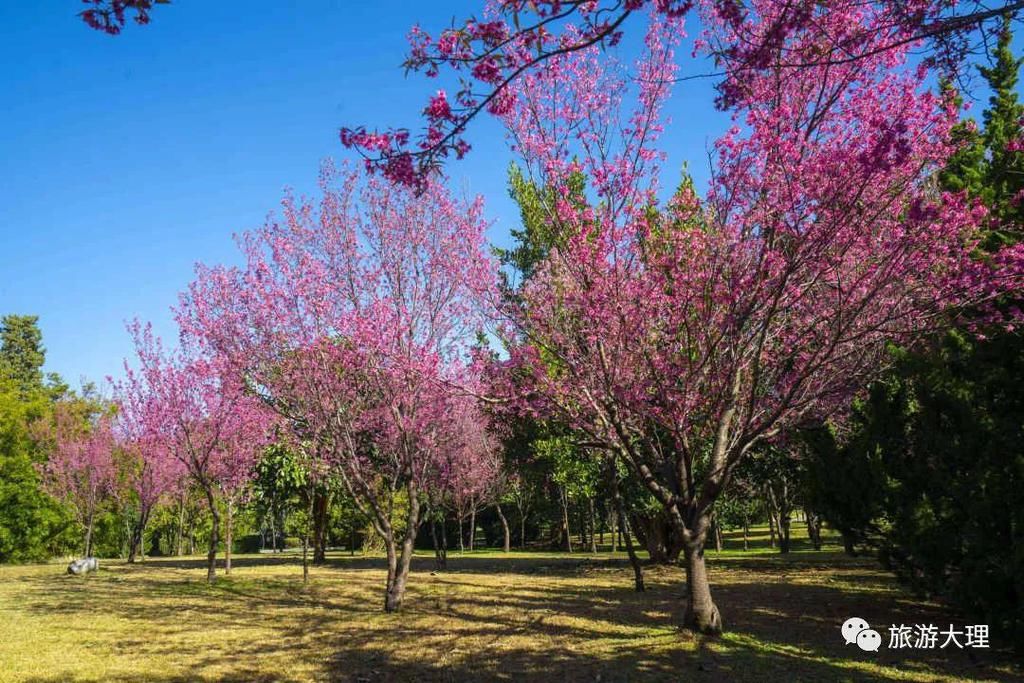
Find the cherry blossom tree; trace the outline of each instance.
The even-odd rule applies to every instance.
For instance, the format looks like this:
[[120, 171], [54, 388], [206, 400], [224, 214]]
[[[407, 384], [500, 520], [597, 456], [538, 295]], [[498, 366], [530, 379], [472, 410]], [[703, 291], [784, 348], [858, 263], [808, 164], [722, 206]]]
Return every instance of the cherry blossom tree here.
[[125, 383], [142, 397], [138, 403], [144, 444], [157, 445], [153, 452], [174, 459], [204, 492], [212, 519], [212, 526], [208, 553], [207, 580], [212, 583], [216, 574], [216, 557], [220, 534], [220, 516], [217, 503], [217, 492], [223, 487], [232, 487], [236, 481], [250, 477], [259, 449], [267, 442], [272, 426], [270, 414], [258, 400], [247, 391], [241, 379], [227, 366], [210, 357], [202, 356], [184, 335], [182, 347], [174, 352], [168, 351], [152, 333], [151, 327], [137, 322], [128, 325], [137, 349], [138, 369], [127, 367]]
[[[720, 632], [722, 621], [711, 595], [703, 554], [713, 507], [738, 463], [755, 447], [808, 420], [832, 416], [888, 364], [887, 344], [914, 345], [970, 307], [1021, 285], [1021, 249], [1009, 249], [984, 262], [971, 258], [985, 210], [961, 196], [937, 191], [932, 177], [954, 150], [949, 132], [958, 119], [953, 101], [926, 89], [927, 70], [907, 65], [908, 45], [859, 45], [863, 58], [844, 61], [835, 38], [877, 20], [878, 8], [858, 7], [789, 32], [775, 48], [779, 53], [819, 55], [820, 65], [750, 71], [730, 94], [738, 124], [716, 143], [714, 177], [704, 200], [685, 182], [666, 204], [656, 202], [657, 110], [671, 75], [671, 24], [665, 22], [649, 31], [634, 115], [621, 117], [621, 89], [593, 48], [554, 57], [509, 88], [507, 121], [515, 143], [545, 194], [551, 251], [520, 290], [509, 315], [522, 341], [510, 360], [534, 410], [557, 418], [583, 434], [587, 445], [614, 452], [661, 505], [682, 540], [688, 588], [683, 623], [699, 632]], [[738, 40], [731, 17], [712, 9], [703, 18], [705, 46]], [[591, 180], [582, 194], [576, 186], [581, 172]], [[767, 2], [759, 9], [767, 22], [775, 8]], [[858, 40], [888, 41], [883, 32]]]
[[[883, 52], [902, 53], [908, 45], [927, 46], [927, 63], [954, 74], [967, 56], [985, 51], [1000, 29], [1000, 17], [1017, 15], [1024, 7], [1022, 0], [1009, 0], [992, 4], [975, 1], [952, 3], [941, 0], [882, 0], [865, 9], [859, 0], [793, 1], [765, 0], [547, 0], [539, 1], [497, 0], [487, 3], [482, 18], [474, 16], [432, 35], [418, 25], [409, 32], [410, 50], [404, 67], [437, 80], [442, 74], [453, 76], [457, 82], [452, 96], [444, 89], [434, 91], [423, 111], [424, 125], [419, 137], [406, 128], [369, 129], [359, 126], [341, 128], [341, 144], [362, 152], [369, 167], [398, 182], [418, 186], [448, 158], [461, 158], [471, 149], [466, 132], [474, 119], [487, 113], [501, 117], [511, 111], [511, 91], [521, 79], [561, 56], [598, 47], [604, 49], [616, 46], [638, 24], [672, 23], [682, 38], [682, 19], [697, 14], [702, 17], [715, 15], [730, 28], [729, 35], [703, 46], [715, 59], [715, 69], [682, 78], [718, 78], [722, 94], [719, 104], [728, 109], [738, 104], [734, 91], [742, 87], [748, 75], [763, 77], [768, 71], [810, 69], [876, 57]], [[823, 54], [778, 49], [808, 30], [818, 30]], [[854, 23], [840, 28], [834, 18], [852, 19]], [[829, 33], [821, 30], [823, 23], [830, 25]]]
[[207, 352], [231, 365], [289, 428], [295, 445], [306, 452], [307, 460], [338, 474], [352, 499], [384, 541], [388, 568], [384, 607], [388, 612], [400, 608], [427, 491], [445, 476], [446, 457], [464, 446], [465, 430], [459, 428], [462, 406], [474, 377], [468, 359], [469, 344], [485, 323], [482, 306], [495, 282], [495, 265], [486, 253], [480, 202], [455, 201], [436, 181], [427, 184], [422, 195], [361, 176], [357, 171], [323, 166], [320, 203], [285, 197], [282, 220], [271, 219], [262, 229], [243, 235], [239, 240], [246, 259], [245, 268], [199, 267], [197, 279], [183, 298], [177, 315], [183, 330], [201, 340]]
[[[468, 539], [468, 550], [474, 549], [477, 512], [489, 505], [496, 503], [501, 493], [502, 476], [499, 449], [488, 420], [475, 400], [469, 394], [449, 403], [451, 410], [443, 427], [449, 442], [438, 453], [437, 475], [432, 483], [436, 499], [447, 503], [454, 511], [459, 524], [460, 535], [459, 544], [460, 551], [465, 549], [464, 539]], [[469, 518], [468, 536], [463, 534], [463, 523]], [[508, 540], [508, 529], [502, 513], [506, 541]]]
[[85, 557], [92, 557], [92, 542], [95, 518], [104, 497], [111, 492], [116, 477], [114, 451], [117, 447], [110, 415], [98, 413], [77, 401], [62, 401], [55, 405], [52, 424], [41, 423], [36, 426], [37, 438], [48, 449], [48, 458], [39, 467], [45, 491], [72, 508], [75, 518], [84, 529], [83, 550]]
[[145, 531], [153, 510], [163, 497], [174, 489], [185, 476], [182, 463], [170, 452], [170, 444], [160, 439], [158, 432], [151, 431], [150, 417], [160, 408], [155, 403], [159, 398], [150, 392], [142, 377], [125, 364], [125, 377], [116, 381], [111, 379], [114, 403], [117, 409], [114, 432], [122, 452], [121, 469], [122, 485], [136, 508], [130, 532], [128, 562], [133, 563], [142, 550]]

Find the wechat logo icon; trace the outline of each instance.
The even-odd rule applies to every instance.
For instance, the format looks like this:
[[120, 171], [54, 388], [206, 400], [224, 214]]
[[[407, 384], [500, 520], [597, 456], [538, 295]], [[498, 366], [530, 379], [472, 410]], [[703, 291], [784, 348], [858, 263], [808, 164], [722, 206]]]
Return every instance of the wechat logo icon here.
[[870, 628], [870, 626], [864, 619], [857, 617], [851, 617], [845, 621], [841, 627], [841, 632], [846, 644], [855, 644], [864, 651], [877, 652], [881, 645], [881, 635], [876, 631]]

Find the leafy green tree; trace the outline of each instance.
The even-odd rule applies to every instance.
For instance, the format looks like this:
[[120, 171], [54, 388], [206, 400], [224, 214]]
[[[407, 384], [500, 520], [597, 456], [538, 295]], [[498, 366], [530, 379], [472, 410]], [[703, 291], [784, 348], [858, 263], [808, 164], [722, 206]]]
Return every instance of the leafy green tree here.
[[13, 380], [24, 394], [43, 387], [42, 367], [45, 360], [45, 350], [42, 344], [42, 334], [38, 324], [38, 316], [9, 314], [0, 318], [0, 375]]
[[1020, 147], [1024, 117], [1024, 108], [1018, 100], [1018, 76], [1022, 58], [1015, 57], [1011, 48], [1012, 39], [1011, 18], [1006, 15], [999, 37], [992, 66], [979, 68], [992, 92], [987, 108], [983, 114], [984, 129], [982, 137], [988, 160], [984, 165], [984, 197], [997, 222], [997, 228], [1004, 241], [1017, 242], [1024, 212], [1019, 196], [1024, 187], [1024, 151]]
[[[893, 350], [899, 361], [890, 377], [872, 387], [868, 397], [857, 407], [845, 438], [838, 441], [821, 429], [809, 439], [816, 476], [815, 499], [830, 523], [851, 543], [877, 545], [884, 562], [919, 592], [948, 598], [981, 623], [988, 623], [998, 637], [1024, 650], [1024, 507], [1021, 496], [1024, 484], [1024, 339], [1019, 332], [996, 332], [987, 337], [970, 331], [953, 329], [925, 351]], [[1010, 24], [1005, 20], [991, 66], [980, 68], [992, 92], [983, 117], [983, 131], [964, 123], [960, 131], [964, 145], [938, 177], [942, 189], [967, 192], [986, 204], [993, 220], [981, 252], [1021, 241], [1024, 215], [1019, 197], [1024, 186], [1024, 154], [1020, 149], [1024, 111], [1016, 96], [1020, 60], [1012, 54]], [[1005, 300], [998, 305], [1021, 307], [1022, 301]]]
[[[883, 517], [887, 479], [882, 447], [864, 429], [855, 429], [848, 438], [838, 435], [833, 425], [821, 425], [804, 430], [801, 435], [806, 457], [806, 495], [808, 508], [821, 515], [831, 528], [840, 532], [847, 555], [855, 555], [858, 547], [877, 546]], [[871, 388], [871, 399], [855, 404], [855, 415], [859, 423], [873, 422], [877, 429], [905, 419], [905, 409], [869, 417], [865, 413], [885, 398], [901, 401], [892, 394], [902, 391], [900, 384], [891, 381], [878, 383]]]
[[45, 359], [45, 352], [36, 316], [7, 315], [0, 319], [0, 563], [39, 560], [69, 549], [75, 538], [70, 515], [41, 490], [38, 468], [44, 461], [45, 455], [33, 437], [32, 426], [51, 415], [54, 393], [64, 393], [66, 386], [53, 375], [49, 387], [44, 385], [42, 369]]
[[881, 516], [865, 524], [881, 526], [880, 556], [902, 579], [924, 594], [946, 597], [1003, 637], [1024, 647], [1024, 505], [1020, 504], [1024, 481], [1024, 350], [1019, 337], [1008, 335], [980, 341], [960, 332], [951, 332], [934, 355], [908, 355], [901, 364], [898, 377], [887, 385], [876, 387], [865, 407], [857, 446], [847, 450], [855, 461], [872, 468], [880, 457], [885, 476]]

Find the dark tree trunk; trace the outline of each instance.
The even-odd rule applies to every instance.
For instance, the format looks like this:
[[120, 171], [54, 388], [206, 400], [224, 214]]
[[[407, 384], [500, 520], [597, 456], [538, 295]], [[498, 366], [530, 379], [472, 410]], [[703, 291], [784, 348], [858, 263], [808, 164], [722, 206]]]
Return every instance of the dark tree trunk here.
[[746, 516], [744, 516], [743, 523], [743, 550], [746, 551], [749, 549], [748, 543], [749, 527], [749, 522]]
[[508, 522], [501, 507], [500, 503], [496, 502], [495, 507], [503, 528], [503, 552], [507, 553], [510, 552], [510, 530]]
[[821, 523], [820, 516], [812, 510], [806, 508], [805, 513], [805, 518], [808, 532], [808, 536], [812, 544], [814, 550], [818, 551], [822, 549], [821, 531]]
[[[435, 553], [435, 569], [438, 571], [446, 570], [447, 566], [446, 561], [446, 546], [439, 542], [439, 537], [437, 531], [437, 520], [433, 512], [428, 512], [431, 521], [430, 526], [432, 543]], [[441, 519], [442, 529], [444, 525], [444, 519]]]
[[276, 516], [272, 501], [270, 513], [271, 544], [271, 553], [277, 553], [277, 537]]
[[308, 503], [307, 508], [306, 522], [303, 536], [302, 557], [303, 579], [304, 584], [308, 584], [309, 568], [309, 559], [308, 552], [310, 544], [314, 513], [314, 509], [316, 497], [311, 483], [307, 492]]
[[776, 527], [777, 529], [775, 507], [771, 499], [769, 491], [769, 496], [766, 496], [765, 507], [767, 513], [769, 526], [769, 544], [771, 548], [775, 548], [776, 544], [775, 540], [776, 536]]
[[315, 524], [314, 533], [314, 542], [313, 563], [320, 566], [326, 562], [327, 530], [329, 518], [330, 504], [330, 492], [325, 492], [316, 495], [315, 502], [314, 520]]
[[120, 556], [124, 559], [128, 560], [133, 533], [133, 528], [134, 526], [129, 518], [127, 513], [123, 514], [124, 522], [124, 534], [121, 540], [120, 547]]
[[89, 512], [87, 519], [84, 543], [84, 547], [85, 557], [92, 557], [92, 540], [94, 524], [94, 512]]
[[227, 516], [225, 530], [225, 574], [230, 576], [232, 567], [231, 565], [232, 555], [233, 529], [233, 499], [228, 498], [226, 508]]
[[132, 528], [129, 544], [127, 560], [128, 564], [134, 564], [136, 561], [136, 556], [138, 555], [141, 544], [141, 530], [137, 522]]
[[611, 553], [618, 552], [617, 532], [620, 521], [620, 511], [617, 506], [610, 518]]
[[458, 517], [459, 529], [458, 533], [459, 539], [459, 547], [460, 555], [465, 553], [465, 549], [464, 538], [464, 523], [463, 525], [464, 516], [461, 512], [457, 512]]
[[[639, 559], [636, 554], [629, 531], [617, 479], [613, 478], [612, 486], [613, 488], [613, 498], [618, 520], [619, 529], [624, 533], [627, 552], [634, 575], [634, 584], [636, 592], [644, 592], [645, 588], [643, 572], [643, 569]], [[614, 532], [613, 534], [613, 547], [614, 545]]]
[[519, 545], [521, 549], [525, 550], [526, 546], [526, 515], [522, 506], [519, 506], [520, 532]]
[[720, 526], [716, 517], [712, 517], [711, 526], [712, 524], [712, 531], [715, 543], [715, 548], [716, 552], [721, 552], [722, 548], [722, 535]]
[[560, 494], [562, 505], [562, 525], [564, 549], [569, 553], [573, 552], [571, 539], [567, 492], [564, 488], [560, 488]]
[[722, 621], [719, 611], [712, 598], [704, 558], [703, 539], [686, 545], [683, 551], [685, 562], [687, 585], [688, 590], [686, 608], [684, 614], [684, 627], [700, 633], [713, 635], [720, 634], [722, 630]]
[[581, 547], [589, 545], [588, 530], [588, 525], [586, 515], [579, 505], [575, 509], [576, 514], [575, 514], [578, 530], [579, 528], [579, 544]]
[[780, 533], [779, 531], [780, 549], [780, 553], [789, 553], [791, 548], [790, 538], [791, 524], [791, 519], [789, 513], [782, 513], [779, 517]]
[[594, 502], [593, 498], [588, 498], [588, 512], [589, 532], [590, 552], [594, 554], [598, 552], [596, 537], [596, 515]]
[[396, 553], [396, 547], [394, 535], [389, 527], [386, 541], [388, 560], [388, 575], [384, 608], [386, 612], [391, 613], [400, 609], [406, 589], [415, 540], [419, 527], [420, 504], [416, 485], [410, 480], [406, 488], [408, 495], [409, 512], [406, 522], [406, 527], [400, 550]]
[[855, 540], [852, 534], [845, 532], [841, 532], [845, 555], [856, 556]]
[[671, 523], [665, 510], [653, 514], [649, 513], [642, 514], [634, 512], [631, 516], [631, 527], [639, 539], [647, 548], [651, 561], [655, 563], [673, 565], [678, 561], [683, 545], [681, 535]]
[[183, 552], [184, 530], [185, 506], [184, 493], [179, 503], [179, 509], [176, 539], [176, 544], [175, 555], [180, 557]]
[[137, 555], [140, 559], [144, 559], [144, 552], [143, 543], [145, 528], [148, 522], [149, 510], [142, 510], [137, 521], [133, 526], [130, 539], [128, 558], [128, 563], [134, 563]]
[[207, 581], [211, 584], [215, 582], [216, 574], [216, 559], [219, 542], [219, 537], [220, 517], [217, 508], [214, 490], [212, 485], [204, 482], [203, 486], [206, 496], [212, 519], [209, 546], [207, 556]]

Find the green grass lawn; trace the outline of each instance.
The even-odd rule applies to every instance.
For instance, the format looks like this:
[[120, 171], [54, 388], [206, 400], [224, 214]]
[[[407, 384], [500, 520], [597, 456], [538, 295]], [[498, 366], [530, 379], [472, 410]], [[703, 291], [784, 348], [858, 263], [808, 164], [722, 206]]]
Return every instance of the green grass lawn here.
[[[1021, 680], [1009, 654], [996, 650], [888, 650], [888, 626], [893, 623], [964, 624], [967, 620], [938, 605], [911, 597], [870, 559], [847, 558], [834, 550], [813, 553], [800, 544], [788, 557], [767, 549], [763, 534], [755, 538], [757, 547], [743, 553], [732, 534], [722, 552], [709, 551], [712, 586], [728, 631], [722, 638], [695, 637], [678, 629], [676, 615], [682, 588], [682, 571], [665, 567], [648, 570], [648, 592], [633, 593], [631, 572], [623, 554], [554, 553], [481, 551], [449, 557], [449, 571], [432, 575], [432, 556], [417, 556], [403, 612], [387, 616], [382, 611], [383, 560], [333, 555], [326, 566], [312, 568], [309, 587], [302, 585], [300, 560], [294, 556], [236, 556], [234, 573], [206, 586], [201, 558], [150, 559], [140, 566], [106, 561], [97, 575], [71, 578], [60, 564], [0, 567], [0, 681], [407, 681], [783, 681], [904, 680], [918, 681]], [[882, 651], [870, 654], [843, 644], [838, 627], [849, 616], [863, 617], [883, 635]]]

